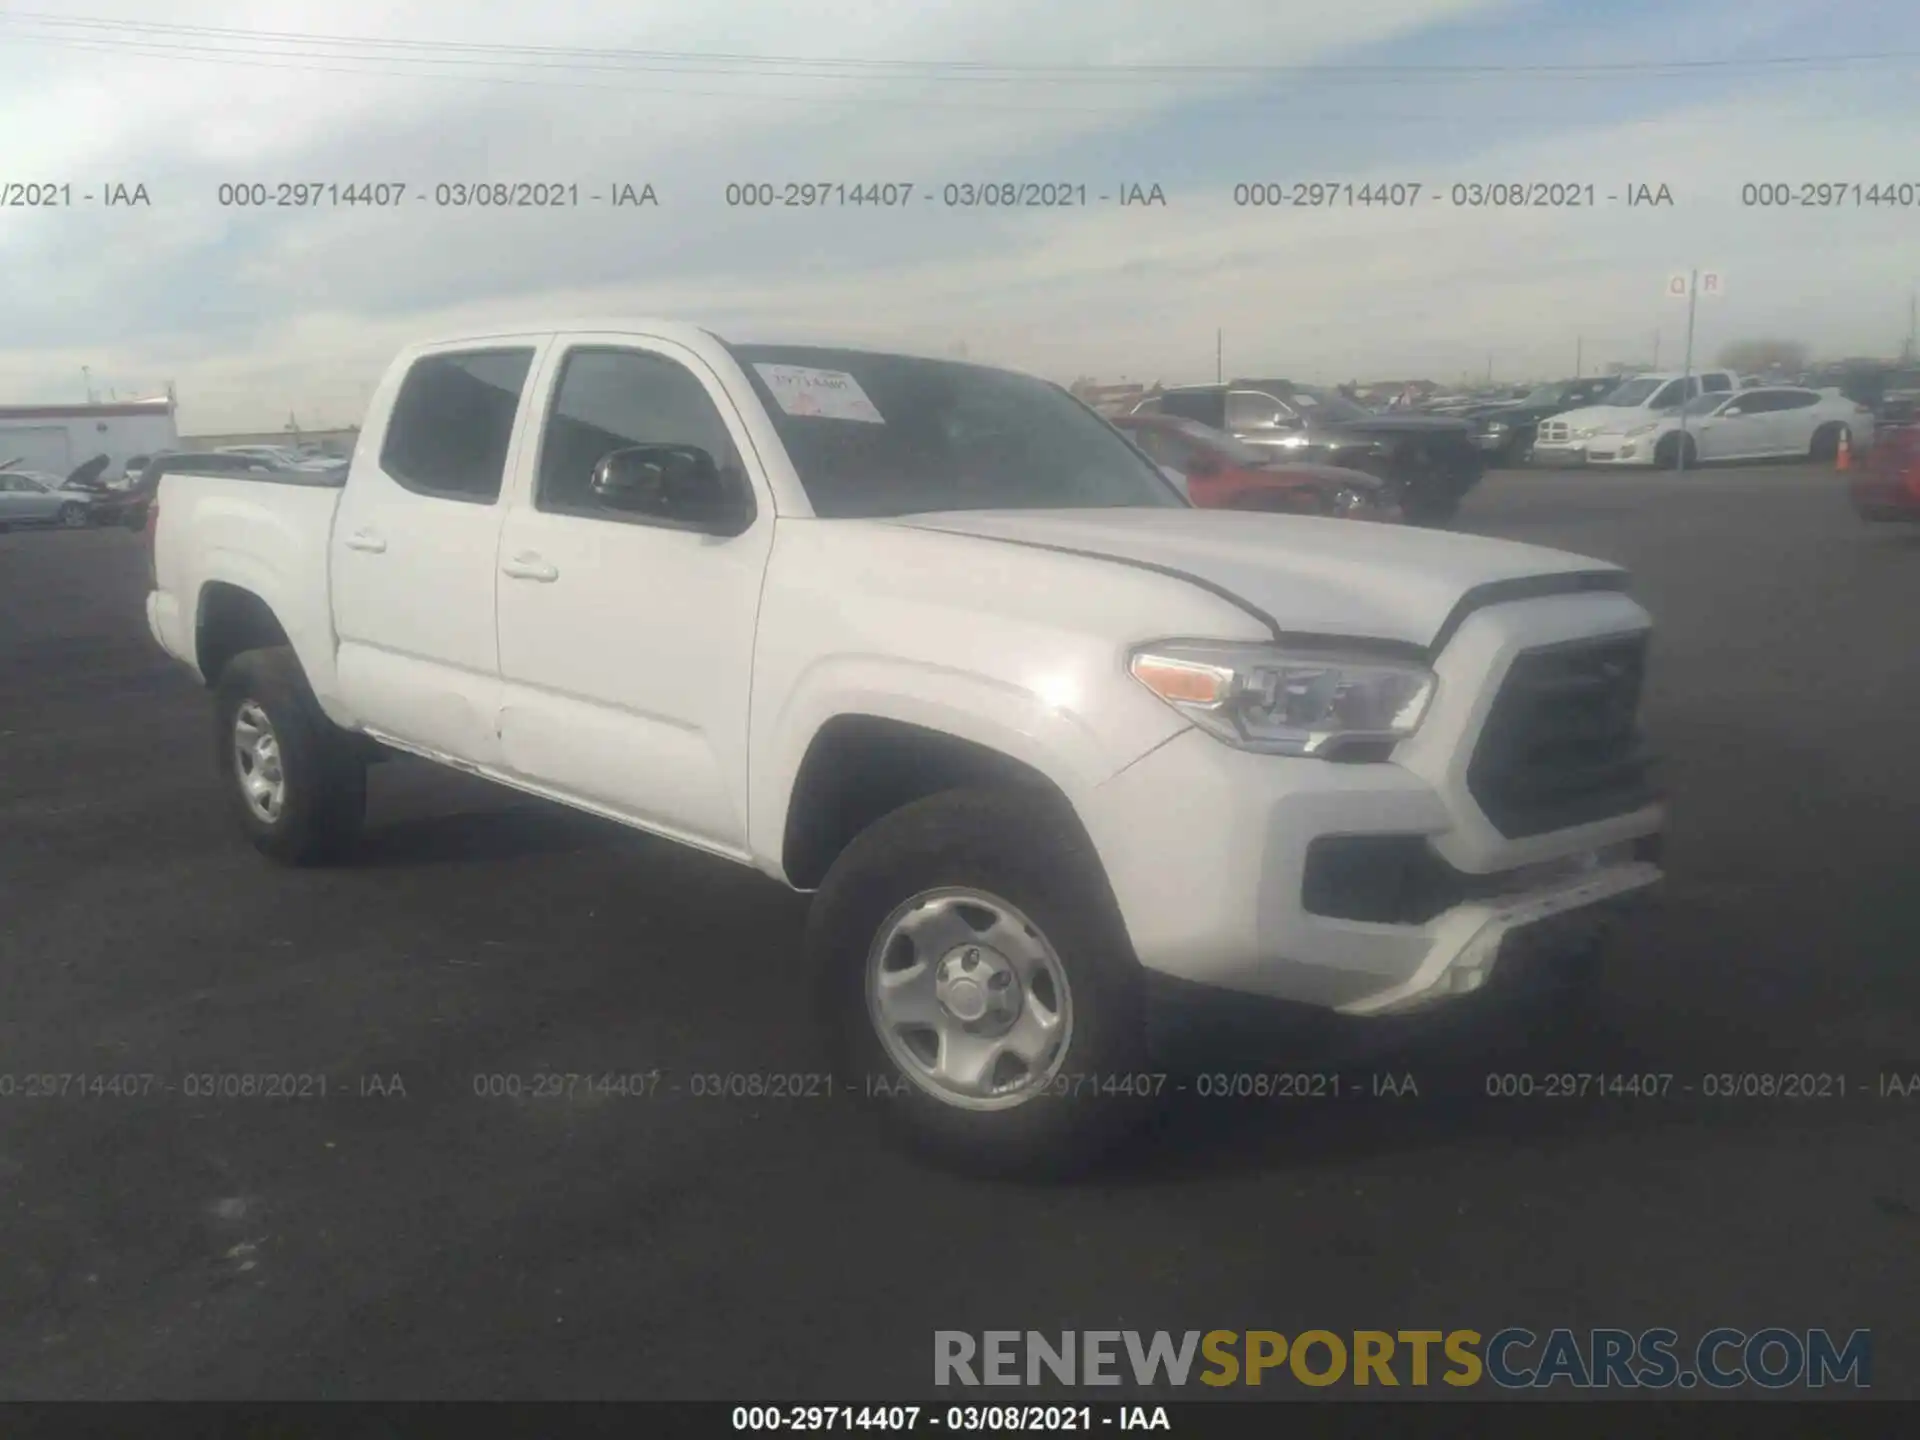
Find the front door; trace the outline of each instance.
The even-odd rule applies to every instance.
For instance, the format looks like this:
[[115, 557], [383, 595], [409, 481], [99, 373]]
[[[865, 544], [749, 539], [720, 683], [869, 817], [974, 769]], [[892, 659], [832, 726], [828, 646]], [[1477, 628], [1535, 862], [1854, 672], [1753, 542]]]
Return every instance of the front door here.
[[1701, 438], [1701, 453], [1704, 458], [1723, 459], [1744, 459], [1773, 453], [1780, 421], [1777, 392], [1755, 390], [1742, 395], [1736, 401], [1705, 424]]
[[429, 353], [412, 364], [392, 400], [385, 435], [369, 436], [353, 467], [334, 521], [330, 560], [332, 601], [338, 644], [338, 688], [346, 705], [367, 728], [447, 758], [483, 766], [497, 764], [499, 683], [495, 606], [498, 544], [504, 512], [502, 485], [538, 344], [530, 342], [493, 348]]
[[[503, 699], [500, 727], [506, 763], [521, 776], [657, 831], [741, 858], [746, 854], [748, 721], [754, 640], [762, 578], [775, 527], [769, 491], [746, 459], [754, 453], [733, 401], [699, 357], [672, 342], [583, 335], [566, 343], [549, 364], [547, 422], [537, 450], [519, 462], [532, 473], [517, 488], [500, 544], [499, 630]], [[611, 452], [639, 445], [693, 446], [705, 452], [752, 513], [738, 534], [715, 534], [671, 515], [610, 508], [589, 487], [596, 465]]]

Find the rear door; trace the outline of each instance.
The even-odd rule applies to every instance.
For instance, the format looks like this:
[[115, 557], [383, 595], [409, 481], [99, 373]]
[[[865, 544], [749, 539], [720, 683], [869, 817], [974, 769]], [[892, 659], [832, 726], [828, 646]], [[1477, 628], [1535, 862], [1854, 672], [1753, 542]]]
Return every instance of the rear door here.
[[1770, 448], [1767, 453], [1777, 456], [1806, 456], [1811, 453], [1814, 434], [1821, 426], [1841, 417], [1820, 404], [1822, 398], [1816, 391], [1801, 389], [1783, 389], [1775, 392], [1780, 398], [1769, 437]]
[[[556, 349], [540, 384], [545, 415], [537, 447], [518, 460], [514, 496], [501, 539], [498, 608], [503, 701], [499, 728], [507, 766], [543, 787], [664, 834], [742, 859], [747, 855], [747, 742], [753, 647], [761, 586], [775, 525], [772, 501], [739, 409], [709, 365], [695, 352], [668, 339], [614, 334], [569, 336]], [[610, 508], [589, 486], [598, 462], [611, 452], [642, 445], [692, 446], [706, 452], [752, 512], [739, 533], [707, 533], [666, 506], [657, 512]]]
[[521, 423], [529, 376], [547, 341], [539, 337], [441, 349], [422, 354], [396, 381], [397, 391], [377, 396], [369, 413], [386, 416], [383, 432], [366, 437], [346, 484], [332, 530], [330, 568], [340, 694], [365, 727], [448, 759], [497, 766], [499, 679], [495, 610], [498, 544], [504, 515], [503, 482], [517, 437], [533, 426]]
[[37, 524], [53, 521], [64, 498], [46, 484], [23, 475], [7, 475], [0, 471], [0, 521], [25, 524]]
[[38, 487], [31, 485], [24, 477], [0, 472], [0, 524], [17, 523], [34, 523], [44, 518], [39, 512], [36, 498], [39, 494]]

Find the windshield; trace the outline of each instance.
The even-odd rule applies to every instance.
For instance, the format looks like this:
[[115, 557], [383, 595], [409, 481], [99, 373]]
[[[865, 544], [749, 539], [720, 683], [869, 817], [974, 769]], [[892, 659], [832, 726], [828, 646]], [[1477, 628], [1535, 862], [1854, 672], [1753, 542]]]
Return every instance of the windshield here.
[[1186, 503], [1157, 467], [1096, 414], [1055, 385], [1027, 376], [977, 365], [860, 351], [794, 346], [730, 346], [777, 430], [816, 514], [823, 518], [881, 517], [949, 510], [1146, 507], [1185, 508]]
[[1334, 391], [1320, 387], [1294, 384], [1290, 389], [1288, 399], [1311, 416], [1326, 420], [1349, 421], [1369, 419], [1372, 415], [1368, 410]]
[[1666, 382], [1659, 379], [1635, 379], [1624, 383], [1608, 394], [1599, 403], [1605, 406], [1622, 407], [1637, 407], [1643, 404]]
[[1560, 403], [1564, 393], [1564, 387], [1553, 384], [1540, 386], [1527, 393], [1520, 403], [1527, 405], [1551, 405]]

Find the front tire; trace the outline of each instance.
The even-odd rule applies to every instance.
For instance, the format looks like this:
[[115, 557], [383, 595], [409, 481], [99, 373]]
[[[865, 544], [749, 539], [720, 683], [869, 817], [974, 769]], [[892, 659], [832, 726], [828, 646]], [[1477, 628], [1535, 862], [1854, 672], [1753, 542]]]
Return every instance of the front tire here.
[[1654, 457], [1656, 468], [1690, 470], [1698, 467], [1697, 447], [1691, 436], [1683, 437], [1677, 434], [1671, 434], [1662, 438], [1656, 446]]
[[943, 1163], [974, 1172], [1034, 1175], [1068, 1174], [1094, 1162], [1153, 1112], [1158, 1083], [1149, 1075], [1139, 969], [1099, 862], [1077, 821], [1057, 796], [1011, 790], [953, 790], [912, 803], [880, 819], [849, 844], [824, 879], [808, 922], [807, 947], [838, 1073], [897, 1140]]
[[88, 512], [85, 506], [77, 502], [68, 502], [61, 505], [57, 513], [58, 524], [63, 528], [84, 528], [88, 522]]
[[286, 865], [313, 865], [336, 859], [351, 850], [365, 817], [366, 766], [349, 741], [321, 712], [290, 647], [245, 651], [228, 663], [215, 684], [214, 759], [244, 834], [258, 851]]
[[1439, 527], [1450, 523], [1457, 515], [1461, 502], [1460, 496], [1447, 492], [1438, 492], [1424, 487], [1412, 486], [1405, 491], [1401, 504], [1402, 514], [1408, 524], [1424, 527]]

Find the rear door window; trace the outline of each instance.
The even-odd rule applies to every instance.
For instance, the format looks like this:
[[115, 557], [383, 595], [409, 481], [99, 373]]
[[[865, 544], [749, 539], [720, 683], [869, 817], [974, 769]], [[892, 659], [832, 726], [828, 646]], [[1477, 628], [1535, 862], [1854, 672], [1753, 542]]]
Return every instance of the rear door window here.
[[381, 455], [381, 468], [404, 488], [424, 495], [490, 505], [499, 498], [516, 415], [535, 351], [530, 347], [430, 355], [417, 360], [403, 381], [393, 407]]

